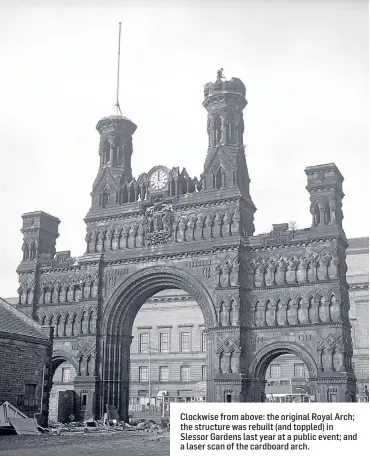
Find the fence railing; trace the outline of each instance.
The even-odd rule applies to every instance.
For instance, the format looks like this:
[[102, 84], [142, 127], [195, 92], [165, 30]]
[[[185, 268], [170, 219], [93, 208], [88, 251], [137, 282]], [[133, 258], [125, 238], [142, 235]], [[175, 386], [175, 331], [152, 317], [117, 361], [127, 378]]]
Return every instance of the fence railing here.
[[184, 403], [205, 402], [207, 397], [201, 396], [192, 396], [188, 397], [178, 396], [160, 396], [156, 397], [151, 397], [150, 402], [148, 397], [130, 397], [130, 405], [129, 409], [130, 413], [133, 417], [138, 417], [155, 416], [168, 417], [170, 414], [170, 405], [173, 403]]

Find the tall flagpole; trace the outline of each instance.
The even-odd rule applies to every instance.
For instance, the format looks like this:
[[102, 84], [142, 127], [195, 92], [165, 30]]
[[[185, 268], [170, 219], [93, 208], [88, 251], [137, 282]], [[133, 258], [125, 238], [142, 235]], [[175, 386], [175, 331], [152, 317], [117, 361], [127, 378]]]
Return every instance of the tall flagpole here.
[[120, 55], [121, 35], [121, 22], [119, 22], [119, 31], [118, 50], [118, 56], [117, 75], [117, 82], [116, 101], [116, 105], [115, 103], [116, 111], [116, 115], [120, 114], [122, 115], [120, 106], [119, 101], [119, 86], [120, 78]]

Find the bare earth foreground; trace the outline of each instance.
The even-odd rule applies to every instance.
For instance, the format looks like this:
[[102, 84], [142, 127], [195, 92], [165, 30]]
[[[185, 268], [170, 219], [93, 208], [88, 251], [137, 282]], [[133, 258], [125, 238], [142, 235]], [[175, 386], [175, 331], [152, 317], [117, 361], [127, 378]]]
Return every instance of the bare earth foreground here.
[[169, 436], [153, 437], [146, 434], [113, 433], [66, 434], [58, 436], [54, 435], [22, 436], [0, 436], [0, 455], [36, 455], [41, 456], [45, 455], [52, 456], [63, 455], [63, 456], [86, 455], [151, 456], [165, 456], [170, 455], [170, 441]]

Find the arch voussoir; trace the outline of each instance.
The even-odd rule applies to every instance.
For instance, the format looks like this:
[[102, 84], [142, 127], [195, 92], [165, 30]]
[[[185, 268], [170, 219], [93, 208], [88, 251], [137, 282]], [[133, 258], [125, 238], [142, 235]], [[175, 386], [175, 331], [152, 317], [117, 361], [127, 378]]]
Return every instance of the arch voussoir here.
[[125, 334], [130, 333], [133, 322], [137, 312], [145, 301], [153, 295], [162, 290], [171, 288], [182, 289], [189, 293], [197, 302], [202, 310], [206, 326], [211, 327], [216, 326], [216, 317], [215, 310], [212, 299], [204, 285], [198, 279], [186, 272], [177, 268], [171, 267], [158, 266], [156, 267], [148, 267], [135, 272], [119, 285], [110, 298], [104, 311], [103, 326], [102, 330], [104, 334], [112, 334], [118, 332]]

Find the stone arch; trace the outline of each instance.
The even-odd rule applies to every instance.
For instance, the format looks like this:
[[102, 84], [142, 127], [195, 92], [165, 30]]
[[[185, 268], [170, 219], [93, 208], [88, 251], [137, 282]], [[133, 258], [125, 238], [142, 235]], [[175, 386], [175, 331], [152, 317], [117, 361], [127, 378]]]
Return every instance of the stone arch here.
[[62, 313], [57, 313], [55, 317], [55, 336], [59, 337], [62, 336], [63, 333], [62, 328], [62, 322], [63, 316], [60, 314]]
[[214, 120], [214, 136], [213, 140], [214, 144], [221, 142], [222, 138], [222, 120], [221, 116], [217, 116]]
[[259, 350], [255, 356], [254, 360], [249, 369], [249, 376], [255, 380], [262, 382], [265, 380], [265, 374], [268, 366], [278, 356], [286, 354], [293, 354], [302, 360], [305, 364], [311, 378], [315, 378], [318, 372], [318, 368], [314, 357], [301, 345], [296, 343], [280, 341], [282, 342], [273, 342], [266, 345]]
[[240, 321], [240, 302], [239, 295], [235, 294], [230, 296], [228, 302], [230, 307], [229, 314], [229, 318], [231, 325], [239, 325]]
[[341, 315], [340, 308], [340, 297], [338, 293], [332, 289], [330, 289], [325, 293], [324, 298], [326, 303], [327, 309], [327, 317], [328, 321], [336, 321], [340, 320]]
[[135, 317], [141, 306], [153, 295], [164, 289], [182, 289], [189, 293], [198, 303], [202, 311], [205, 323], [207, 327], [217, 327], [217, 320], [216, 311], [212, 299], [204, 285], [195, 277], [184, 271], [174, 267], [158, 266], [154, 267], [148, 267], [134, 273], [121, 283], [111, 296], [104, 311], [102, 330], [104, 334], [111, 333], [117, 333], [131, 334], [132, 325]]
[[77, 314], [76, 312], [72, 314], [71, 325], [70, 335], [72, 336], [76, 336], [78, 334], [77, 329]]
[[79, 313], [78, 324], [78, 330], [80, 335], [85, 334], [87, 312], [85, 308], [82, 308]]
[[90, 309], [88, 312], [88, 318], [87, 333], [90, 334], [95, 334], [95, 333], [96, 313], [95, 313], [94, 309]]
[[226, 299], [223, 297], [219, 299], [219, 300], [216, 307], [217, 309], [217, 317], [219, 326], [223, 326], [224, 324], [224, 315], [226, 306]]
[[325, 322], [325, 295], [323, 292], [319, 292], [316, 297], [317, 308], [318, 320], [320, 322]]
[[265, 312], [264, 319], [264, 325], [268, 325], [270, 326], [274, 325], [274, 320], [275, 322], [274, 315], [274, 300], [270, 297], [269, 297], [265, 300], [264, 309], [264, 314]]
[[55, 370], [60, 364], [64, 362], [68, 362], [72, 364], [72, 365], [76, 371], [77, 374], [78, 370], [78, 362], [75, 357], [71, 354], [65, 351], [61, 350], [54, 350], [52, 354], [52, 362], [53, 372], [55, 372]]
[[285, 307], [281, 298], [278, 298], [276, 302], [276, 325], [286, 325], [286, 311]]
[[306, 298], [307, 308], [307, 315], [308, 323], [313, 323], [315, 320], [314, 311], [315, 313], [315, 302], [314, 295], [311, 293], [309, 293]]
[[[113, 404], [118, 405], [120, 415], [128, 421], [129, 393], [129, 385], [130, 347], [132, 339], [132, 329], [135, 318], [142, 305], [152, 296], [165, 289], [180, 289], [185, 291], [198, 303], [203, 315], [206, 330], [218, 327], [216, 308], [212, 299], [205, 286], [194, 276], [185, 271], [175, 267], [163, 266], [153, 266], [144, 268], [133, 273], [124, 280], [111, 295], [107, 302], [102, 319], [99, 323], [100, 327], [102, 354], [99, 370], [102, 380], [102, 389], [101, 393], [103, 404]], [[215, 354], [211, 351], [207, 351], [207, 366], [212, 367], [215, 362]], [[213, 380], [206, 381], [212, 385]], [[207, 396], [210, 395], [207, 387]]]

